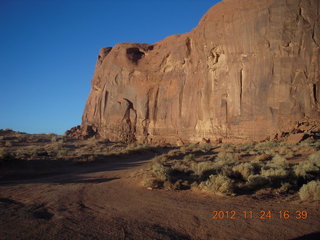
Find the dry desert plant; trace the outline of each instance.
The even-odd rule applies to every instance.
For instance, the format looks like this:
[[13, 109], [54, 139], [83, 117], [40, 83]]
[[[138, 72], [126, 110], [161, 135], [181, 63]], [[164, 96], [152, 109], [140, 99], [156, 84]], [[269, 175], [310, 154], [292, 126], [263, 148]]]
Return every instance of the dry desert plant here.
[[320, 200], [320, 181], [312, 181], [308, 183], [303, 185], [300, 189], [299, 192], [300, 199], [304, 201], [307, 200]]
[[229, 195], [233, 194], [234, 189], [233, 187], [233, 183], [231, 179], [225, 176], [219, 175], [210, 175], [208, 179], [209, 180], [204, 181], [199, 184], [199, 188], [202, 190], [209, 192], [212, 192], [218, 194]]

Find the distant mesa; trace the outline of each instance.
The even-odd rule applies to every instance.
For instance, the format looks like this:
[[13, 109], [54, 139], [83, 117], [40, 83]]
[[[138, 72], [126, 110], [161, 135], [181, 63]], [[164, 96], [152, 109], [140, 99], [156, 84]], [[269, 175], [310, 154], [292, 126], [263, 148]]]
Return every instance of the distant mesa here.
[[[320, 93], [319, 68], [320, 46], [320, 5], [318, 0], [271, 0], [267, 1], [245, 0], [225, 0], [212, 7], [204, 16], [197, 27], [189, 33], [171, 36], [155, 44], [121, 43], [113, 47], [103, 48], [100, 52], [92, 82], [92, 88], [85, 107], [82, 119], [82, 125], [68, 134], [86, 137], [97, 135], [103, 138], [130, 142], [135, 141], [149, 143], [182, 143], [207, 141], [232, 141], [261, 140], [272, 137], [277, 137], [303, 122], [320, 120]], [[296, 135], [297, 139], [304, 137]]]

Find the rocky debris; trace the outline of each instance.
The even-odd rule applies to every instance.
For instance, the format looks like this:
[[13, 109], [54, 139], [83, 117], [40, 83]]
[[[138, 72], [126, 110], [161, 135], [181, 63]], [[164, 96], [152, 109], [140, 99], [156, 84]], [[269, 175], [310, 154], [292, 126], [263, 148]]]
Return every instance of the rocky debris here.
[[315, 140], [320, 139], [320, 120], [315, 120], [305, 119], [301, 121], [297, 121], [293, 126], [287, 128], [287, 130], [279, 132], [274, 135], [274, 137], [269, 139], [280, 141], [285, 141], [289, 143], [298, 143], [308, 139], [313, 140]]
[[[320, 4], [318, 0], [271, 0], [267, 1], [245, 0], [224, 0], [210, 9], [193, 31], [185, 34], [172, 36], [154, 44], [122, 43], [113, 47], [103, 48], [100, 52], [92, 82], [92, 87], [83, 115], [81, 128], [85, 129], [89, 126], [103, 138], [126, 141], [180, 143], [201, 142], [203, 138], [211, 141], [236, 139], [240, 141], [261, 140], [278, 132], [277, 138], [287, 137], [292, 133], [283, 129], [304, 118], [320, 119], [320, 72], [319, 68], [320, 48]], [[300, 141], [302, 137], [297, 135], [288, 141]], [[74, 132], [83, 133], [79, 129]], [[280, 135], [288, 132], [286, 136]], [[298, 128], [304, 132], [308, 131]]]
[[302, 133], [297, 133], [295, 134], [289, 135], [287, 138], [287, 143], [299, 143], [308, 138], [309, 136], [308, 134]]
[[99, 137], [97, 133], [92, 126], [88, 126], [88, 125], [84, 127], [79, 125], [75, 127], [74, 127], [69, 130], [68, 129], [65, 133], [65, 135], [71, 138], [80, 139], [86, 139], [94, 137]]

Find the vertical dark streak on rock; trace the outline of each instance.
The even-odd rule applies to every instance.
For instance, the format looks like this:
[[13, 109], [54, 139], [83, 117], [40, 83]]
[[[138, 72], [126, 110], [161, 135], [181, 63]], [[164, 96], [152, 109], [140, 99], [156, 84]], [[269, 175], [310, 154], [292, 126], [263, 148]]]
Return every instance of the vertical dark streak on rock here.
[[[320, 47], [319, 43], [316, 41], [315, 34], [315, 30], [317, 22], [317, 18], [316, 20], [315, 18], [312, 31], [312, 38], [317, 47]], [[319, 19], [319, 11], [320, 5], [320, 1], [318, 1], [317, 4], [317, 16]]]
[[104, 115], [105, 115], [107, 107], [108, 99], [109, 92], [107, 91], [105, 92], [104, 107], [103, 111]]
[[313, 96], [315, 104], [319, 103], [318, 102], [317, 97], [317, 85], [315, 84], [313, 84]]
[[99, 96], [98, 105], [96, 105], [100, 108], [96, 109], [99, 111], [97, 113], [99, 121], [99, 126], [101, 126], [102, 115], [101, 112], [101, 104], [102, 100], [101, 96]]
[[226, 112], [225, 111], [226, 117], [226, 122], [228, 125], [228, 103], [226, 100], [225, 105], [225, 110]]
[[188, 58], [190, 56], [191, 52], [191, 41], [189, 37], [186, 39], [187, 54], [186, 54]]
[[146, 109], [145, 117], [143, 121], [142, 122], [142, 126], [144, 139], [144, 143], [148, 143], [148, 140], [149, 132], [148, 132], [150, 120], [150, 109], [149, 105], [150, 101], [151, 93], [153, 89], [150, 89], [147, 94]]
[[243, 87], [243, 69], [241, 69], [240, 72], [240, 112], [241, 110], [242, 101]]
[[182, 108], [184, 93], [184, 87], [185, 83], [183, 81], [183, 84], [181, 88], [180, 87], [179, 98], [179, 117], [181, 117], [182, 113]]
[[155, 95], [154, 108], [153, 116], [154, 126], [157, 120], [158, 103], [159, 91], [159, 87], [158, 87]]

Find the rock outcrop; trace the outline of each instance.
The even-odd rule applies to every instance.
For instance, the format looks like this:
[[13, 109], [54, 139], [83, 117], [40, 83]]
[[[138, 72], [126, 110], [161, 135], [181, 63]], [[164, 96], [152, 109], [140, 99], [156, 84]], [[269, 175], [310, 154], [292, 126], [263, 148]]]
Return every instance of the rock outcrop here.
[[92, 82], [92, 88], [82, 117], [82, 128], [90, 127], [102, 137], [114, 140], [149, 142], [199, 142], [204, 139], [213, 141], [219, 139], [259, 140], [278, 132], [305, 118], [320, 119], [320, 82], [319, 78], [320, 34], [320, 0], [224, 0], [211, 8], [193, 31], [185, 34], [172, 36], [154, 44], [122, 43], [115, 46], [101, 49]]

